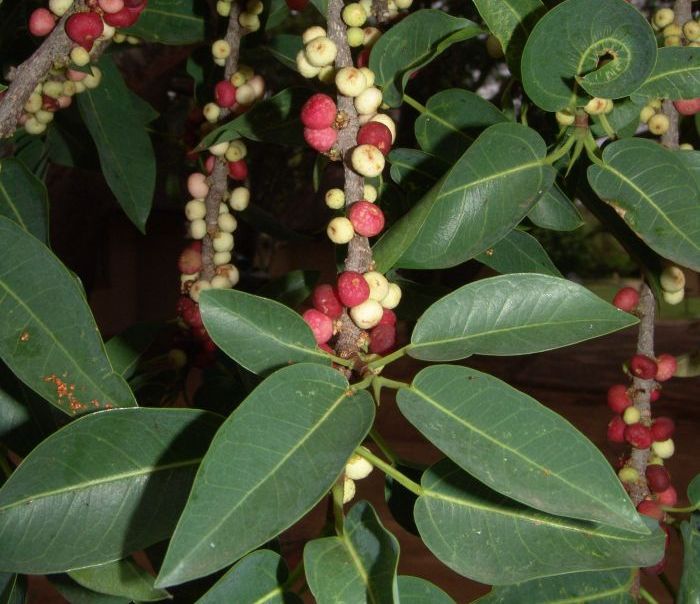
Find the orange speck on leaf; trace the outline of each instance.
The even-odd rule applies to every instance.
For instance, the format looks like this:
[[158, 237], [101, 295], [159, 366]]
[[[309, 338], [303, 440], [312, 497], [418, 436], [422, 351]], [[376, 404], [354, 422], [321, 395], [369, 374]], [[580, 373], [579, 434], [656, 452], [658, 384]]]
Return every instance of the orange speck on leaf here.
[[21, 342], [26, 342], [30, 339], [30, 335], [29, 332], [25, 331], [20, 335], [20, 338], [19, 338]]

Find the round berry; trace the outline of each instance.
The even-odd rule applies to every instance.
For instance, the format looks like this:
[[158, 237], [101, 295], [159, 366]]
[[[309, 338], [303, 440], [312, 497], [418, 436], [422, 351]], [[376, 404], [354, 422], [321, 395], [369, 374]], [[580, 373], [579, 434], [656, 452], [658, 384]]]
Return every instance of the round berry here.
[[654, 441], [664, 441], [670, 438], [673, 434], [675, 430], [675, 423], [671, 418], [665, 417], [658, 417], [653, 422], [650, 428], [652, 437]]
[[124, 0], [98, 0], [98, 5], [104, 12], [109, 14], [118, 12], [124, 9]]
[[335, 102], [329, 95], [318, 93], [310, 97], [304, 104], [301, 110], [301, 119], [302, 123], [306, 128], [319, 129], [323, 129], [332, 126], [335, 121], [337, 113], [337, 107]]
[[625, 442], [624, 434], [626, 426], [620, 415], [615, 415], [609, 423], [607, 429], [607, 437], [610, 442], [621, 443]]
[[392, 310], [384, 308], [383, 312], [382, 317], [379, 324], [385, 324], [395, 326], [397, 322], [396, 314]]
[[619, 414], [623, 413], [626, 409], [632, 405], [632, 402], [628, 394], [628, 389], [626, 385], [622, 384], [615, 384], [608, 389], [607, 396], [607, 404], [610, 409]]
[[336, 142], [338, 133], [335, 129], [331, 127], [320, 129], [304, 128], [304, 138], [307, 143], [311, 147], [317, 151], [322, 153], [330, 150]]
[[655, 361], [647, 356], [639, 354], [635, 354], [631, 359], [629, 365], [630, 372], [636, 377], [646, 380], [654, 378], [657, 372], [657, 365]]
[[332, 209], [342, 209], [345, 205], [345, 195], [343, 190], [338, 188], [332, 188], [327, 191], [325, 197], [325, 202], [328, 207]]
[[354, 229], [352, 223], [345, 217], [336, 217], [330, 221], [327, 227], [327, 232], [328, 236], [333, 243], [340, 244], [349, 243], [354, 236]]
[[383, 230], [385, 223], [385, 219], [382, 210], [376, 205], [366, 201], [361, 200], [352, 204], [348, 211], [348, 217], [353, 225], [355, 232], [362, 236], [369, 237], [375, 236]]
[[370, 121], [360, 127], [357, 137], [357, 143], [361, 145], [367, 144], [372, 145], [381, 151], [384, 156], [391, 150], [392, 138], [391, 132], [385, 124], [374, 121]]
[[635, 424], [639, 422], [641, 418], [641, 413], [635, 406], [630, 406], [625, 409], [622, 417], [625, 424], [630, 425]]
[[287, 5], [290, 10], [299, 11], [303, 11], [308, 5], [310, 0], [285, 0]]
[[[673, 456], [675, 450], [675, 446], [674, 441], [670, 438], [662, 441], [657, 441], [652, 444], [652, 452], [657, 456], [662, 459], [668, 459]], [[650, 437], [651, 440], [651, 434]]]
[[354, 497], [356, 492], [356, 487], [354, 481], [346, 476], [343, 482], [343, 504], [349, 503]]
[[315, 339], [318, 344], [323, 344], [329, 341], [333, 334], [333, 322], [331, 318], [316, 309], [308, 309], [303, 315], [304, 321], [308, 324], [312, 331]]
[[248, 170], [247, 163], [243, 160], [232, 162], [228, 162], [228, 169], [229, 175], [233, 180], [240, 181], [244, 181], [248, 176]]
[[657, 493], [665, 491], [671, 484], [670, 476], [665, 467], [658, 465], [648, 465], [645, 474], [649, 488], [652, 492]]
[[209, 187], [206, 181], [206, 176], [202, 173], [197, 172], [192, 174], [188, 177], [187, 186], [188, 192], [193, 198], [200, 199], [204, 199], [207, 195], [209, 191]]
[[370, 122], [376, 122], [384, 124], [390, 130], [392, 139], [392, 145], [395, 140], [396, 136], [396, 125], [393, 119], [389, 116], [385, 114], [379, 113], [369, 119]]
[[342, 18], [346, 25], [350, 27], [361, 27], [365, 22], [367, 18], [367, 14], [360, 4], [356, 2], [345, 5], [342, 11]]
[[669, 380], [676, 373], [677, 367], [677, 362], [675, 357], [665, 353], [660, 355], [656, 359], [657, 367], [657, 371], [654, 379], [660, 382]]
[[618, 291], [613, 300], [613, 305], [622, 310], [628, 312], [632, 312], [638, 305], [640, 296], [638, 291], [631, 287], [625, 287]]
[[370, 271], [362, 275], [369, 285], [370, 291], [369, 297], [374, 300], [381, 302], [382, 299], [386, 297], [389, 289], [389, 283], [384, 275], [376, 271]]
[[327, 33], [325, 29], [319, 26], [311, 26], [304, 31], [302, 35], [302, 43], [305, 45], [315, 39], [321, 37], [327, 37]]
[[316, 76], [320, 73], [321, 68], [313, 66], [311, 63], [309, 63], [304, 52], [304, 50], [300, 50], [296, 56], [296, 64], [298, 72], [305, 78], [312, 78]]
[[618, 472], [618, 476], [620, 480], [624, 483], [628, 483], [637, 482], [639, 479], [639, 474], [637, 470], [629, 466], [623, 466]]
[[365, 302], [369, 298], [370, 292], [370, 287], [362, 274], [352, 271], [345, 271], [338, 276], [337, 285], [337, 294], [340, 301], [344, 306], [353, 307]]
[[201, 292], [206, 290], [211, 289], [211, 284], [208, 280], [199, 279], [193, 283], [189, 291], [190, 297], [196, 302], [198, 302]]
[[250, 192], [248, 188], [244, 187], [237, 187], [232, 190], [229, 200], [229, 203], [232, 209], [236, 211], [244, 211], [248, 207], [250, 199]]
[[49, 0], [48, 6], [51, 12], [58, 17], [62, 17], [68, 10], [73, 4], [73, 0]]
[[692, 99], [682, 99], [674, 101], [673, 103], [676, 109], [680, 114], [688, 116], [694, 115], [700, 111], [700, 98], [696, 98]]
[[649, 428], [640, 423], [629, 425], [627, 425], [624, 430], [624, 437], [627, 442], [634, 447], [640, 449], [646, 449], [650, 447], [652, 443], [651, 434]]
[[314, 39], [305, 45], [304, 50], [305, 57], [310, 64], [315, 67], [320, 68], [333, 63], [337, 55], [337, 48], [334, 42], [327, 37], [323, 36]]
[[350, 97], [356, 97], [367, 88], [367, 83], [365, 75], [359, 69], [352, 67], [343, 67], [335, 74], [335, 83], [338, 90], [342, 95]]
[[395, 326], [379, 322], [370, 332], [369, 352], [377, 354], [384, 354], [389, 351], [395, 346], [396, 340], [396, 330]]
[[669, 486], [666, 490], [655, 494], [657, 500], [660, 505], [669, 506], [671, 507], [676, 505], [678, 501], [678, 497], [677, 492], [673, 486]]
[[102, 18], [96, 12], [79, 12], [69, 16], [65, 23], [65, 30], [67, 35], [72, 41], [81, 46], [87, 51], [91, 50], [94, 42], [102, 33], [104, 28]]
[[360, 144], [352, 150], [351, 159], [352, 167], [356, 172], [365, 177], [375, 177], [381, 174], [385, 166], [385, 160], [383, 155], [379, 149], [373, 145], [367, 144]]
[[650, 392], [650, 402], [654, 403], [654, 402], [658, 401], [661, 396], [661, 388], [659, 387], [654, 387]]
[[55, 25], [55, 17], [47, 8], [38, 8], [31, 13], [28, 24], [29, 30], [31, 34], [38, 37], [42, 37], [48, 35], [53, 29]]
[[345, 465], [345, 476], [353, 480], [360, 480], [365, 478], [372, 472], [373, 468], [371, 463], [359, 455], [353, 454]]
[[354, 104], [357, 111], [360, 115], [371, 115], [375, 114], [382, 103], [383, 99], [381, 91], [377, 88], [372, 86], [369, 86], [355, 97]]
[[381, 304], [383, 308], [388, 309], [393, 309], [399, 304], [402, 294], [400, 287], [395, 283], [390, 283], [388, 292], [386, 296], [381, 300]]
[[648, 123], [649, 131], [653, 134], [659, 136], [664, 134], [667, 132], [670, 125], [669, 118], [665, 114], [661, 113], [657, 113], [649, 119]]
[[675, 18], [675, 14], [673, 10], [669, 8], [662, 8], [655, 12], [653, 16], [653, 23], [658, 29], [662, 29], [673, 23]]
[[217, 83], [214, 90], [214, 94], [217, 105], [223, 108], [230, 108], [236, 103], [236, 88], [227, 80], [222, 80]]
[[138, 20], [141, 12], [126, 5], [123, 9], [115, 13], [104, 13], [103, 18], [106, 24], [112, 27], [121, 29], [129, 27], [135, 24]]
[[361, 329], [369, 329], [377, 325], [381, 319], [383, 312], [382, 306], [378, 302], [368, 299], [362, 303], [350, 309], [350, 315], [355, 324]]
[[678, 266], [669, 266], [663, 270], [660, 276], [660, 284], [664, 292], [675, 293], [683, 290], [686, 283], [684, 272]]
[[666, 291], [662, 291], [663, 298], [666, 303], [670, 305], [676, 305], [683, 301], [686, 292], [682, 289], [673, 293]]
[[312, 303], [315, 309], [326, 315], [332, 319], [336, 319], [340, 317], [343, 310], [343, 306], [338, 298], [334, 289], [331, 285], [323, 284], [315, 288], [312, 295]]
[[661, 521], [664, 517], [664, 512], [656, 502], [649, 500], [645, 499], [640, 502], [637, 507], [637, 511], [641, 514], [652, 518], [656, 520]]
[[180, 272], [189, 275], [199, 272], [202, 267], [202, 257], [200, 252], [194, 249], [186, 248], [180, 255], [178, 261], [178, 268]]

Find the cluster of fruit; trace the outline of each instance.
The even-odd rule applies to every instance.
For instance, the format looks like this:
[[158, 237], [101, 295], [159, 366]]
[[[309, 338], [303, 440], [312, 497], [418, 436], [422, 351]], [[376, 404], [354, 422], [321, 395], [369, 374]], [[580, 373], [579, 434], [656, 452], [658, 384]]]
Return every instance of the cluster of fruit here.
[[655, 12], [652, 19], [652, 26], [655, 31], [660, 31], [663, 38], [663, 42], [664, 46], [679, 46], [686, 45], [695, 47], [700, 46], [700, 23], [692, 19], [682, 24], [676, 23], [676, 16], [672, 8], [662, 8]]
[[[212, 124], [220, 120], [223, 110], [231, 111], [234, 115], [245, 113], [252, 105], [264, 97], [266, 88], [265, 81], [261, 75], [256, 74], [252, 68], [246, 65], [241, 65], [238, 69], [230, 78], [221, 80], [214, 87], [214, 100], [204, 105], [202, 112], [205, 119]], [[212, 54], [215, 60], [219, 57], [224, 57], [224, 61], [230, 55], [231, 49], [229, 44], [224, 40], [217, 40], [212, 46]]]
[[357, 454], [353, 454], [347, 462], [344, 470], [343, 493], [343, 503], [348, 503], [354, 498], [356, 491], [355, 481], [363, 479], [369, 475], [373, 469], [372, 464], [364, 458]]
[[[257, 31], [261, 28], [260, 16], [264, 10], [264, 6], [262, 0], [248, 0], [245, 9], [240, 12], [238, 16], [238, 21], [241, 27], [251, 32]], [[228, 18], [231, 13], [233, 0], [217, 0], [216, 7], [217, 12], [220, 16]]]

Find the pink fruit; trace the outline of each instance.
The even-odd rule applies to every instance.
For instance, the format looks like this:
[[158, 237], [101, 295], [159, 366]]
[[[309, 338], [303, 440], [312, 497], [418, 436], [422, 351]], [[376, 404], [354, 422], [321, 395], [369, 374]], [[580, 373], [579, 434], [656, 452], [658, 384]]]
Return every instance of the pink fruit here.
[[337, 131], [331, 127], [327, 127], [322, 129], [318, 129], [304, 128], [304, 138], [307, 143], [311, 147], [317, 151], [322, 152], [328, 152], [333, 146], [337, 139]]
[[649, 428], [640, 423], [634, 423], [636, 424], [627, 425], [624, 430], [624, 439], [632, 446], [639, 449], [646, 449], [650, 447], [652, 443], [651, 434]]
[[362, 236], [371, 237], [380, 233], [384, 227], [385, 223], [385, 219], [382, 210], [374, 204], [364, 200], [360, 200], [352, 204], [348, 211], [348, 218], [353, 225], [355, 232]]
[[672, 507], [676, 505], [678, 501], [678, 496], [676, 491], [673, 486], [669, 486], [668, 488], [661, 492], [655, 494], [657, 501], [660, 505]]
[[245, 160], [242, 159], [234, 162], [228, 162], [228, 166], [229, 176], [233, 179], [239, 181], [244, 181], [248, 176], [248, 168], [247, 164]]
[[336, 319], [340, 317], [343, 310], [343, 306], [338, 298], [334, 289], [330, 284], [322, 284], [315, 288], [312, 295], [312, 303], [314, 308], [326, 315], [332, 319]]
[[86, 50], [90, 51], [96, 38], [102, 34], [104, 29], [102, 18], [96, 12], [81, 12], [70, 15], [65, 24], [65, 30], [67, 35], [72, 41], [81, 46]]
[[644, 355], [635, 354], [630, 361], [629, 366], [630, 373], [635, 376], [642, 379], [653, 379], [657, 372], [657, 365], [654, 360]]
[[628, 394], [628, 387], [623, 384], [615, 384], [608, 389], [607, 396], [607, 403], [610, 409], [617, 413], [621, 414], [626, 408], [632, 405], [632, 402]]
[[677, 369], [677, 362], [675, 357], [665, 353], [660, 355], [656, 358], [657, 370], [655, 377], [656, 380], [661, 382], [666, 381], [674, 375]]
[[190, 195], [194, 198], [205, 198], [209, 191], [209, 187], [206, 181], [204, 173], [196, 172], [189, 175], [187, 183], [187, 188]]
[[654, 464], [647, 466], [645, 474], [648, 486], [651, 491], [655, 493], [659, 493], [667, 490], [671, 485], [670, 475], [664, 466]]
[[394, 347], [396, 340], [396, 328], [392, 325], [380, 323], [369, 331], [369, 337], [370, 335], [369, 352], [377, 354], [383, 354], [389, 351]]
[[354, 307], [366, 301], [369, 297], [370, 289], [368, 284], [361, 273], [350, 271], [345, 271], [338, 276], [337, 285], [337, 291], [338, 297], [342, 304], [348, 307]]
[[659, 417], [654, 420], [650, 428], [650, 430], [653, 441], [663, 441], [671, 438], [675, 430], [675, 423], [671, 418], [665, 417]]
[[371, 121], [360, 127], [356, 140], [358, 144], [369, 144], [376, 147], [385, 155], [391, 150], [392, 138], [391, 132], [385, 124], [375, 121]]
[[31, 34], [38, 37], [42, 37], [48, 35], [53, 29], [55, 25], [55, 18], [52, 12], [44, 8], [38, 8], [31, 13], [28, 24], [29, 30]]
[[98, 0], [98, 4], [101, 9], [106, 13], [111, 14], [116, 13], [122, 10], [125, 7], [124, 0]]
[[607, 433], [607, 437], [610, 442], [619, 443], [625, 442], [624, 432], [627, 426], [620, 415], [615, 415], [608, 424]]
[[222, 80], [217, 83], [214, 90], [214, 94], [217, 105], [224, 108], [230, 108], [236, 103], [236, 89], [230, 81], [226, 80]]
[[394, 311], [390, 309], [384, 309], [382, 317], [380, 320], [379, 324], [385, 324], [395, 326], [397, 321], [396, 315]]
[[308, 324], [312, 331], [317, 344], [324, 344], [333, 336], [333, 323], [332, 319], [316, 309], [310, 309], [303, 313], [303, 320]]
[[336, 104], [332, 98], [325, 94], [318, 93], [310, 97], [302, 107], [300, 116], [302, 123], [306, 128], [317, 129], [323, 129], [331, 127], [335, 121], [337, 113], [337, 108]]
[[178, 268], [181, 273], [189, 275], [199, 272], [202, 267], [202, 257], [200, 252], [190, 248], [186, 248], [180, 255], [178, 261]]
[[618, 291], [613, 300], [613, 305], [622, 310], [628, 312], [632, 312], [638, 305], [640, 296], [638, 291], [631, 287], [625, 287]]
[[637, 511], [641, 514], [645, 515], [654, 519], [660, 521], [664, 518], [664, 512], [657, 503], [651, 500], [644, 499], [640, 502], [637, 507]]
[[104, 15], [104, 21], [109, 25], [116, 28], [127, 28], [135, 24], [138, 20], [142, 8], [131, 8], [126, 4], [123, 9], [115, 13], [107, 14]]
[[357, 68], [366, 67], [369, 63], [369, 57], [371, 48], [364, 48], [358, 55], [356, 60], [356, 64]]
[[207, 174], [211, 174], [215, 166], [216, 162], [216, 157], [212, 155], [209, 155], [206, 159], [204, 164], [205, 170]]
[[692, 99], [682, 99], [674, 101], [673, 103], [676, 109], [680, 114], [687, 116], [697, 114], [700, 110], [700, 98], [696, 98]]

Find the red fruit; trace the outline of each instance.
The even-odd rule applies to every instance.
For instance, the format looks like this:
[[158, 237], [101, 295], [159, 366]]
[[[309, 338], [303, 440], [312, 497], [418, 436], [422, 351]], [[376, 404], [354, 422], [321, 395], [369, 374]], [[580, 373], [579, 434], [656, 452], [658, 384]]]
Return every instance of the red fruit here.
[[675, 423], [671, 418], [665, 417], [659, 417], [651, 424], [650, 430], [653, 441], [663, 441], [671, 438], [675, 430]]
[[613, 300], [613, 305], [626, 312], [632, 312], [638, 305], [640, 296], [638, 291], [631, 287], [625, 287], [618, 291]]
[[236, 89], [230, 81], [226, 80], [222, 80], [217, 83], [214, 90], [215, 101], [218, 106], [225, 108], [230, 108], [236, 103]]
[[38, 37], [42, 37], [48, 35], [53, 29], [55, 25], [55, 17], [48, 9], [42, 8], [38, 8], [31, 13], [28, 24], [29, 30], [31, 34]]
[[310, 0], [286, 0], [287, 5], [290, 10], [303, 11], [308, 5]]
[[125, 6], [133, 10], [134, 9], [141, 11], [145, 8], [146, 0], [124, 0]]
[[205, 170], [207, 174], [211, 174], [213, 170], [216, 163], [216, 157], [212, 155], [209, 155], [206, 159], [204, 164]]
[[[135, 24], [139, 17], [142, 8], [130, 8], [125, 1], [125, 7], [119, 12], [103, 15], [104, 21], [109, 25], [116, 28], [127, 28]], [[145, 6], [145, 2], [142, 6]]]
[[211, 338], [208, 338], [203, 340], [201, 344], [202, 350], [206, 353], [212, 354], [216, 352], [217, 348], [216, 344], [214, 342]]
[[610, 409], [617, 413], [621, 414], [626, 408], [632, 405], [632, 402], [628, 394], [628, 387], [623, 384], [615, 384], [608, 389], [607, 396], [607, 403]]
[[385, 155], [391, 150], [392, 138], [391, 132], [385, 124], [379, 122], [371, 121], [360, 127], [356, 140], [358, 144], [369, 144], [376, 147]]
[[672, 507], [676, 505], [678, 501], [678, 496], [676, 491], [673, 486], [669, 486], [668, 488], [661, 492], [655, 494], [656, 500], [660, 505]]
[[640, 423], [634, 423], [636, 424], [627, 425], [624, 430], [624, 439], [631, 445], [639, 449], [646, 449], [650, 447], [652, 443], [651, 434], [649, 428]]
[[693, 115], [700, 112], [700, 98], [693, 99], [682, 99], [674, 101], [673, 103], [676, 109], [680, 114], [688, 116]]
[[180, 255], [178, 261], [178, 268], [181, 273], [189, 275], [199, 272], [202, 267], [202, 257], [200, 252], [190, 248], [186, 248]]
[[380, 320], [379, 324], [385, 324], [395, 326], [397, 321], [397, 317], [393, 310], [389, 309], [384, 309], [382, 317]]
[[657, 387], [658, 388], [653, 388], [650, 393], [650, 402], [656, 402], [661, 396], [661, 389]]
[[630, 361], [629, 368], [632, 375], [642, 379], [653, 379], [657, 372], [657, 365], [654, 360], [644, 355], [638, 354], [633, 356]]
[[655, 493], [659, 493], [667, 490], [671, 485], [670, 475], [664, 466], [653, 464], [648, 466], [645, 473], [648, 486], [651, 491]]
[[244, 181], [248, 176], [248, 168], [247, 164], [245, 160], [242, 159], [234, 162], [228, 162], [228, 166], [229, 176], [233, 179], [239, 181]]
[[641, 514], [648, 516], [656, 520], [661, 521], [664, 517], [664, 512], [657, 503], [651, 500], [644, 499], [640, 502], [637, 507], [637, 511]]
[[195, 304], [185, 311], [182, 315], [183, 320], [194, 330], [198, 330], [199, 336], [201, 338], [208, 337], [205, 329], [203, 323], [199, 306]]
[[101, 16], [94, 12], [80, 12], [72, 15], [68, 18], [65, 24], [65, 30], [67, 35], [72, 41], [81, 46], [86, 50], [90, 51], [96, 38], [103, 34], [104, 26]]
[[202, 241], [200, 240], [194, 240], [189, 243], [187, 247], [190, 249], [194, 250], [201, 253], [203, 245]]
[[312, 295], [312, 303], [315, 309], [321, 312], [332, 319], [336, 319], [340, 317], [343, 310], [343, 306], [338, 298], [334, 289], [331, 285], [323, 284], [315, 288]]
[[179, 316], [184, 317], [184, 315], [188, 310], [197, 304], [188, 296], [180, 296], [176, 304], [176, 314]]
[[348, 307], [354, 307], [366, 301], [369, 297], [370, 289], [368, 284], [361, 273], [350, 271], [345, 271], [338, 276], [337, 285], [337, 291], [338, 297], [342, 304]]
[[675, 357], [665, 353], [660, 355], [656, 358], [657, 370], [655, 375], [655, 379], [660, 382], [666, 381], [672, 377], [676, 373], [677, 367], [677, 362]]
[[608, 425], [607, 432], [607, 437], [610, 442], [621, 443], [625, 442], [624, 434], [626, 426], [621, 416], [617, 415], [611, 419]]
[[643, 572], [648, 575], [657, 575], [661, 573], [664, 569], [666, 565], [667, 557], [667, 553], [669, 548], [670, 540], [670, 532], [668, 528], [664, 523], [660, 523], [660, 527], [666, 533], [665, 542], [665, 550], [663, 558], [656, 564], [652, 566], [643, 568]]
[[60, 107], [58, 100], [50, 97], [46, 95], [42, 95], [42, 109], [53, 112], [57, 111]]
[[320, 129], [304, 128], [304, 139], [310, 147], [320, 152], [325, 152], [331, 149], [337, 140], [337, 131], [330, 127]]
[[302, 316], [305, 322], [308, 324], [312, 331], [317, 344], [324, 344], [333, 336], [333, 323], [332, 319], [316, 309], [308, 309]]
[[369, 352], [377, 354], [384, 354], [394, 347], [396, 340], [396, 328], [392, 325], [380, 323], [369, 331], [369, 337], [370, 335]]
[[364, 48], [358, 55], [356, 60], [356, 64], [357, 68], [366, 67], [369, 63], [369, 59], [371, 48]]
[[302, 123], [306, 128], [317, 129], [323, 129], [331, 127], [335, 120], [337, 113], [337, 107], [335, 102], [329, 95], [318, 93], [310, 97], [303, 105], [301, 111], [301, 119]]
[[362, 236], [371, 237], [380, 233], [384, 227], [385, 223], [385, 219], [382, 210], [374, 204], [364, 200], [360, 200], [352, 204], [348, 211], [348, 218], [353, 225], [355, 232]]

